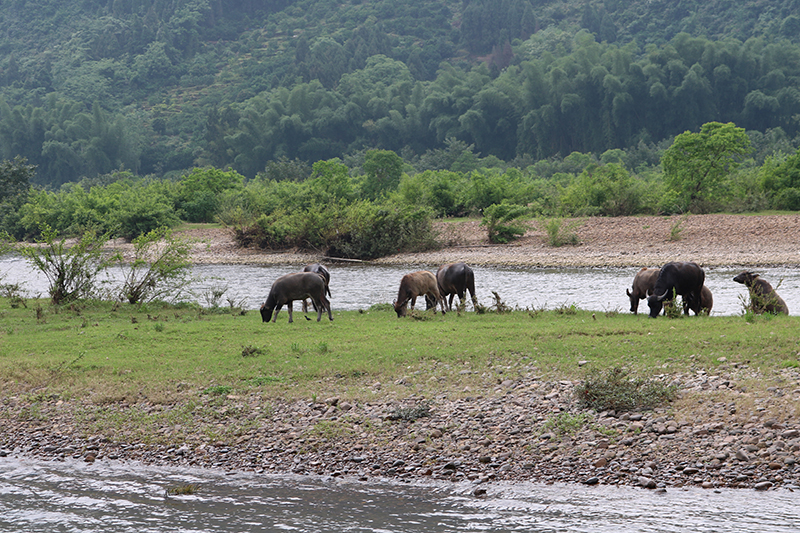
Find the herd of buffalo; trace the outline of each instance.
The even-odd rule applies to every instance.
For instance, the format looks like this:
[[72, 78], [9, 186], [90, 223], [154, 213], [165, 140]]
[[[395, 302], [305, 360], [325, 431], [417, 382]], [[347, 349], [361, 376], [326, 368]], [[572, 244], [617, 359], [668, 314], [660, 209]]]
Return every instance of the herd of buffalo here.
[[[697, 315], [711, 312], [713, 305], [712, 292], [704, 285], [705, 274], [702, 268], [694, 262], [668, 262], [660, 268], [643, 268], [635, 275], [631, 289], [626, 291], [631, 303], [631, 312], [637, 315], [640, 300], [646, 299], [650, 310], [649, 317], [656, 318], [661, 312], [665, 303], [671, 303], [677, 296], [681, 296], [684, 314], [689, 314], [690, 309]], [[398, 317], [405, 317], [408, 303], [413, 310], [417, 297], [424, 297], [434, 312], [440, 307], [443, 314], [452, 308], [453, 298], [457, 295], [462, 303], [468, 291], [474, 307], [477, 303], [473, 270], [463, 262], [442, 265], [434, 276], [432, 272], [421, 270], [404, 275], [401, 280], [398, 295], [393, 305]], [[290, 324], [292, 320], [293, 301], [302, 300], [303, 312], [307, 311], [306, 299], [310, 299], [320, 321], [324, 311], [332, 321], [329, 284], [330, 273], [322, 264], [314, 263], [306, 266], [302, 272], [287, 274], [276, 279], [265, 302], [260, 309], [263, 322], [276, 321], [278, 313], [283, 305], [287, 305]], [[750, 310], [754, 313], [788, 314], [788, 306], [768, 282], [751, 271], [743, 271], [732, 280], [747, 286], [750, 297]]]

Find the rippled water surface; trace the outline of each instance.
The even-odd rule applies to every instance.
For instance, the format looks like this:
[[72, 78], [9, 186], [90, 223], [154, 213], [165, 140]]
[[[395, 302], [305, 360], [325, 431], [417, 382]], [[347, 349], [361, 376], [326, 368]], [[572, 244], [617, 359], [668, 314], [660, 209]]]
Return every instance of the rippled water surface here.
[[[628, 311], [630, 305], [625, 290], [630, 287], [637, 268], [588, 268], [578, 269], [474, 267], [478, 300], [486, 306], [493, 302], [493, 292], [497, 292], [507, 306], [524, 308], [550, 308], [573, 305], [582, 309], [602, 311], [616, 310]], [[374, 304], [391, 302], [395, 299], [402, 275], [412, 271], [424, 269], [435, 272], [438, 265], [418, 265], [390, 266], [338, 264], [328, 265], [331, 275], [332, 310], [352, 310], [365, 309]], [[301, 270], [303, 265], [199, 265], [194, 268], [194, 275], [201, 280], [193, 285], [193, 298], [205, 306], [209, 303], [208, 295], [215, 289], [227, 289], [219, 304], [226, 305], [229, 299], [249, 309], [257, 309], [265, 299], [274, 280], [281, 275]], [[724, 268], [706, 268], [706, 283], [714, 297], [713, 315], [739, 315], [747, 298], [746, 287], [731, 280], [742, 269]], [[800, 314], [800, 269], [793, 267], [780, 267], [755, 270], [772, 284], [787, 303], [791, 315]], [[44, 277], [34, 271], [21, 259], [8, 256], [0, 259], [0, 275], [5, 275], [4, 283], [24, 282], [27, 292], [32, 295], [47, 294], [47, 284]], [[646, 302], [641, 301], [639, 311], [647, 313]], [[120, 272], [112, 270], [111, 276], [119, 278]]]
[[[736, 490], [673, 489], [660, 493], [633, 488], [522, 484], [488, 484], [486, 498], [471, 497], [474, 486], [466, 484], [404, 484], [395, 482], [246, 474], [226, 475], [218, 471], [150, 467], [115, 463], [51, 462], [8, 457], [0, 459], [0, 531], [17, 532], [229, 532], [284, 531], [320, 532], [433, 533], [473, 531], [588, 532], [679, 532], [796, 533], [800, 528], [800, 492]], [[197, 486], [195, 495], [166, 496], [167, 489], [189, 484]]]

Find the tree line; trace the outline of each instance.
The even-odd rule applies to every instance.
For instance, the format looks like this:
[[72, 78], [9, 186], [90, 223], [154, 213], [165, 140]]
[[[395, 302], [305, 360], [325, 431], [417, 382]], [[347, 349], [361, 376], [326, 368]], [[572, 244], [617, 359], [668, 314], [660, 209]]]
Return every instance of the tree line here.
[[320, 160], [311, 165], [297, 159], [272, 162], [253, 178], [212, 167], [194, 168], [175, 180], [136, 175], [128, 171], [119, 171], [50, 191], [29, 185], [37, 169], [21, 158], [0, 163], [0, 222], [14, 239], [36, 239], [50, 229], [60, 235], [80, 235], [91, 232], [130, 239], [183, 222], [218, 222], [230, 227], [241, 245], [272, 249], [301, 248], [341, 257], [368, 259], [399, 252], [423, 250], [439, 245], [432, 221], [444, 217], [479, 216], [493, 242], [507, 242], [523, 232], [531, 221], [570, 217], [781, 210], [800, 210], [800, 152], [772, 154], [759, 163], [752, 155], [762, 137], [730, 123], [709, 122], [695, 132], [682, 132], [669, 146], [625, 150], [613, 149], [600, 154], [574, 152], [567, 157], [542, 160], [520, 169], [493, 157], [481, 158], [470, 145], [450, 139], [447, 149], [436, 149], [410, 161], [389, 150], [371, 149], [354, 158]]

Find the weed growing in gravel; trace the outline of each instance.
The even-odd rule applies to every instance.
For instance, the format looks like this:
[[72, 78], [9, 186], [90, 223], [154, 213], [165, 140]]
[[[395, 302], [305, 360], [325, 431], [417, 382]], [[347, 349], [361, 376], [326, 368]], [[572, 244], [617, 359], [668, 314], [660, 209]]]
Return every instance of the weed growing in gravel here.
[[387, 419], [394, 420], [414, 421], [421, 418], [428, 417], [431, 415], [430, 402], [426, 401], [420, 403], [416, 406], [403, 408], [399, 407], [395, 409], [387, 415]]
[[678, 218], [678, 220], [671, 225], [670, 230], [669, 241], [678, 241], [682, 239], [682, 233], [684, 229], [683, 225], [689, 217], [689, 213], [685, 213], [685, 214]]
[[555, 416], [548, 419], [543, 426], [544, 432], [552, 432], [558, 435], [573, 435], [585, 427], [592, 417], [587, 413], [580, 413], [574, 414], [563, 412]]
[[575, 393], [581, 406], [593, 409], [597, 411], [611, 410], [618, 411], [629, 411], [635, 409], [649, 409], [670, 401], [676, 397], [676, 387], [657, 381], [630, 377], [627, 371], [619, 367], [613, 367], [604, 372], [595, 372], [575, 388]]

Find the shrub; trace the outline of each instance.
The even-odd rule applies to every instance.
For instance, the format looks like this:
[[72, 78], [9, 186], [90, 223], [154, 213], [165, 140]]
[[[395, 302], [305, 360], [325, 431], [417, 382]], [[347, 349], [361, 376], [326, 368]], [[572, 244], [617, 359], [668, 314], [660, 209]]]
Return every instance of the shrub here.
[[566, 245], [577, 245], [580, 241], [575, 231], [583, 222], [579, 219], [566, 224], [564, 219], [556, 217], [554, 218], [542, 220], [541, 224], [547, 234], [547, 241], [551, 246], [558, 247]]
[[517, 220], [526, 214], [528, 209], [523, 206], [511, 204], [504, 201], [499, 204], [492, 204], [484, 209], [484, 214], [481, 225], [487, 227], [489, 241], [493, 243], [498, 243], [505, 244], [525, 234], [527, 228]]
[[123, 284], [120, 290], [120, 299], [125, 300], [132, 304], [160, 299], [179, 293], [188, 286], [191, 281], [190, 274], [192, 265], [189, 257], [191, 250], [191, 240], [175, 238], [169, 228], [160, 228], [139, 236], [133, 240], [134, 252], [133, 260], [123, 267]]
[[675, 386], [662, 383], [658, 381], [629, 377], [628, 371], [618, 367], [614, 367], [604, 372], [595, 372], [575, 388], [575, 394], [581, 406], [599, 411], [609, 410], [620, 411], [629, 411], [635, 409], [649, 409], [670, 401], [675, 397], [677, 390]]

